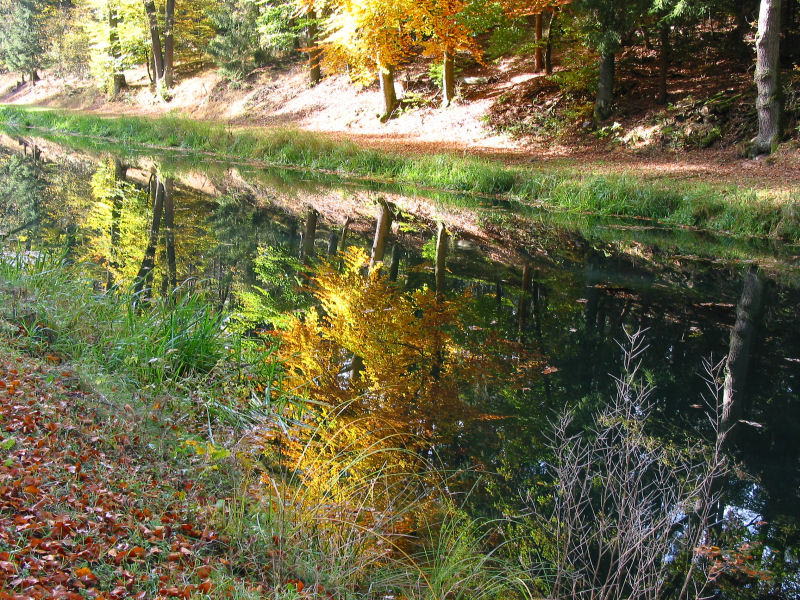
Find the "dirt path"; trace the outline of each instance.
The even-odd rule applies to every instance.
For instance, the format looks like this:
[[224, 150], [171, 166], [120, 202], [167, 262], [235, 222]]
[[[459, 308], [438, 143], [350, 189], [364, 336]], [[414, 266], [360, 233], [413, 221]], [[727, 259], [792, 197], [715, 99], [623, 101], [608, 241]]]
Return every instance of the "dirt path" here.
[[[648, 179], [679, 179], [756, 188], [785, 196], [797, 194], [800, 189], [800, 148], [796, 141], [783, 145], [777, 154], [767, 159], [741, 159], [735, 147], [677, 152], [650, 148], [640, 151], [627, 150], [576, 132], [565, 142], [513, 138], [489, 129], [485, 123], [491, 107], [498, 97], [538, 77], [529, 73], [529, 66], [511, 61], [495, 68], [491, 84], [482, 85], [480, 94], [464, 85], [465, 98], [445, 111], [420, 99], [419, 106], [399, 111], [397, 117], [382, 125], [376, 117], [378, 93], [370, 88], [358, 90], [342, 76], [329, 77], [313, 88], [308, 87], [302, 66], [263, 69], [239, 89], [231, 89], [213, 70], [185, 78], [177, 85], [170, 103], [154, 103], [144, 73], [129, 72], [130, 89], [120, 101], [108, 102], [87, 83], [45, 77], [40, 83], [14, 88], [13, 76], [0, 77], [0, 102], [64, 108], [104, 115], [132, 115], [155, 116], [174, 111], [195, 118], [226, 122], [237, 128], [293, 127], [385, 151], [419, 154], [445, 153], [480, 156], [507, 163], [541, 169], [559, 167], [600, 174], [627, 174]], [[398, 82], [399, 89], [413, 93], [424, 78], [411, 72]]]

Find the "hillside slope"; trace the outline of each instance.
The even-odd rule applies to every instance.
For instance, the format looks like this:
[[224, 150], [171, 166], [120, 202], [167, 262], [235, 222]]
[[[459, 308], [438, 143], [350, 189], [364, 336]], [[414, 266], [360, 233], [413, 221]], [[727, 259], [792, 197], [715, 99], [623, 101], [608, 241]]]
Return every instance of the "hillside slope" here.
[[[13, 75], [0, 76], [0, 103], [40, 105], [106, 114], [156, 115], [175, 112], [195, 118], [226, 122], [233, 127], [291, 127], [348, 139], [367, 147], [414, 153], [464, 153], [495, 157], [505, 162], [590, 168], [598, 173], [623, 172], [645, 177], [715, 180], [719, 182], [793, 192], [800, 184], [800, 146], [796, 135], [768, 160], [742, 158], [742, 138], [750, 135], [751, 83], [745, 74], [723, 73], [676, 77], [672, 103], [664, 109], [648, 102], [647, 77], [635, 71], [621, 77], [618, 119], [599, 131], [590, 131], [581, 110], [581, 101], [562, 91], [543, 75], [535, 74], [528, 59], [510, 58], [464, 73], [456, 103], [447, 109], [439, 108], [435, 90], [428, 81], [425, 64], [404, 70], [396, 85], [406, 101], [387, 124], [377, 120], [380, 99], [377, 86], [360, 89], [350, 84], [345, 75], [326, 77], [318, 86], [309, 87], [302, 62], [261, 68], [242, 83], [232, 86], [213, 69], [180, 77], [169, 102], [154, 101], [145, 70], [127, 72], [130, 88], [114, 101], [109, 101], [88, 81], [58, 79], [46, 74], [40, 82], [18, 86]], [[711, 100], [696, 101], [695, 96]]]

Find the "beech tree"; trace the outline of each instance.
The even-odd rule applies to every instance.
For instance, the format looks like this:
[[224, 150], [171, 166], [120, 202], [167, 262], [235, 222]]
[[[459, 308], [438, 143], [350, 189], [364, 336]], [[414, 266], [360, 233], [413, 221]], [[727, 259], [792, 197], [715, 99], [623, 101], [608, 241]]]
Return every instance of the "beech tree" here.
[[442, 106], [449, 106], [455, 95], [455, 57], [458, 51], [467, 52], [480, 61], [482, 55], [481, 48], [474, 38], [473, 31], [460, 19], [467, 5], [466, 0], [425, 0], [414, 5], [417, 29], [423, 33], [423, 54], [435, 57], [443, 61], [442, 97]]
[[165, 14], [163, 34], [159, 24], [154, 0], [143, 0], [143, 7], [148, 20], [150, 39], [150, 48], [152, 63], [148, 62], [148, 66], [152, 68], [151, 77], [156, 89], [170, 88], [174, 80], [174, 37], [175, 15], [175, 0], [166, 0], [164, 15]]
[[298, 5], [304, 14], [315, 12], [328, 15], [324, 21], [322, 38], [318, 44], [323, 53], [323, 61], [330, 70], [337, 71], [347, 70], [354, 82], [365, 85], [374, 80], [376, 71], [380, 82], [383, 104], [382, 120], [388, 119], [398, 104], [394, 81], [395, 66], [410, 54], [411, 48], [415, 41], [412, 35], [414, 29], [408, 25], [409, 16], [414, 15], [414, 6], [410, 0], [400, 0], [393, 2], [382, 0], [298, 0]]
[[782, 107], [779, 73], [781, 15], [782, 0], [761, 0], [756, 41], [757, 60], [756, 65], [755, 80], [757, 87], [758, 134], [753, 141], [751, 152], [755, 154], [769, 154], [780, 139], [781, 133]]

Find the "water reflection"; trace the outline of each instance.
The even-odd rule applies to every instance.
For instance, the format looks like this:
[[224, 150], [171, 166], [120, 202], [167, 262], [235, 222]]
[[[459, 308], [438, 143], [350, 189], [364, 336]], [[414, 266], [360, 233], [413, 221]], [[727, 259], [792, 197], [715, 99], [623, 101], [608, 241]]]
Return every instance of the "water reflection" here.
[[[800, 413], [797, 390], [800, 367], [800, 331], [796, 309], [800, 300], [800, 273], [790, 249], [749, 241], [578, 219], [577, 224], [551, 223], [527, 207], [516, 212], [490, 207], [465, 213], [439, 199], [418, 199], [387, 190], [342, 185], [326, 187], [314, 182], [276, 180], [275, 174], [247, 168], [215, 168], [205, 177], [159, 160], [58, 155], [53, 147], [6, 140], [7, 149], [0, 159], [0, 237], [30, 247], [67, 247], [70, 258], [97, 265], [97, 287], [131, 286], [142, 299], [184, 286], [202, 288], [219, 306], [237, 313], [242, 327], [255, 329], [312, 326], [296, 317], [316, 301], [303, 287], [307, 269], [331, 257], [330, 277], [347, 271], [336, 253], [354, 245], [369, 259], [351, 272], [361, 293], [369, 287], [362, 270], [383, 262], [381, 283], [394, 305], [351, 306], [350, 318], [364, 326], [358, 336], [338, 340], [337, 351], [326, 354], [332, 376], [326, 394], [347, 390], [340, 378], [376, 384], [393, 372], [399, 396], [392, 401], [394, 419], [424, 404], [408, 390], [426, 389], [427, 404], [444, 397], [438, 409], [455, 422], [448, 437], [437, 437], [438, 450], [452, 467], [475, 466], [504, 475], [494, 488], [476, 497], [476, 510], [490, 510], [541, 479], [546, 424], [559, 407], [576, 406], [579, 422], [608, 400], [621, 363], [616, 341], [625, 329], [648, 329], [649, 348], [642, 370], [656, 387], [655, 406], [660, 435], [677, 438], [685, 432], [709, 433], [700, 398], [705, 386], [698, 374], [704, 357], [730, 355], [725, 387], [726, 423], [734, 427], [733, 445], [744, 479], [730, 482], [727, 503], [760, 515], [758, 529], [769, 547], [787, 549], [776, 561], [796, 564], [800, 515]], [[495, 369], [507, 379], [465, 377], [489, 355], [490, 339], [509, 343], [493, 357], [541, 356], [536, 372], [521, 382], [510, 370]], [[458, 320], [444, 320], [443, 331], [421, 319], [438, 300], [459, 301]], [[393, 310], [424, 288], [432, 292], [427, 305], [408, 304], [404, 319], [381, 323], [363, 316]], [[501, 419], [460, 419], [455, 399]], [[419, 432], [428, 435], [435, 428], [431, 410], [416, 413]], [[418, 343], [400, 342], [394, 334], [404, 329]], [[423, 358], [401, 359], [410, 346]], [[748, 256], [759, 262], [757, 268], [740, 260]]]

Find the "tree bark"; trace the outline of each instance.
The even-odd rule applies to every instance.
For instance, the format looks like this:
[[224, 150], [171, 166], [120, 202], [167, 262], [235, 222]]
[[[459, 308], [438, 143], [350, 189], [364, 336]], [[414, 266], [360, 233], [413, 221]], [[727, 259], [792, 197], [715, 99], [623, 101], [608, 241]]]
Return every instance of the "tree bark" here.
[[384, 113], [381, 117], [381, 121], [384, 122], [390, 118], [397, 105], [397, 99], [394, 82], [394, 67], [390, 66], [388, 67], [379, 67], [380, 86], [383, 102]]
[[336, 255], [339, 238], [338, 234], [335, 230], [331, 230], [329, 234], [328, 243], [328, 256], [332, 256]]
[[313, 258], [315, 251], [315, 242], [317, 222], [319, 213], [313, 208], [308, 208], [306, 216], [305, 227], [303, 235], [302, 249], [301, 252], [302, 253], [301, 260], [306, 264]]
[[550, 76], [553, 72], [552, 55], [553, 29], [556, 17], [556, 14], [553, 10], [550, 14], [549, 23], [547, 29], [547, 36], [545, 52], [545, 73]]
[[444, 53], [443, 66], [443, 96], [442, 107], [448, 107], [455, 96], [455, 75], [454, 64], [455, 60], [454, 51], [448, 50]]
[[112, 79], [110, 89], [113, 96], [119, 94], [121, 90], [128, 86], [125, 77], [121, 69], [120, 60], [121, 62], [121, 53], [118, 30], [119, 24], [119, 17], [115, 8], [110, 2], [108, 8], [109, 38], [110, 53], [113, 62]]
[[164, 203], [164, 187], [156, 175], [152, 175], [150, 183], [150, 196], [153, 207], [153, 215], [149, 231], [148, 242], [143, 259], [134, 284], [134, 304], [140, 304], [151, 296], [152, 274], [155, 262], [155, 256]]
[[165, 10], [164, 52], [164, 82], [167, 89], [172, 88], [174, 81], [174, 37], [175, 19], [174, 15], [175, 11], [175, 0], [167, 0]]
[[377, 263], [383, 261], [385, 253], [386, 244], [389, 234], [393, 218], [393, 213], [391, 208], [385, 199], [381, 198], [378, 200], [379, 206], [379, 214], [376, 226], [376, 230], [372, 248], [370, 263], [370, 269], [374, 268]]
[[312, 86], [318, 84], [321, 80], [320, 56], [321, 50], [317, 47], [318, 27], [315, 21], [311, 21], [307, 27], [307, 31], [309, 51], [309, 81]]
[[541, 44], [543, 37], [543, 16], [541, 12], [535, 16], [535, 39], [536, 43], [535, 56], [535, 72], [541, 72], [544, 67], [544, 62], [543, 49]]
[[597, 97], [594, 108], [594, 117], [595, 123], [599, 123], [609, 118], [613, 113], [612, 108], [614, 92], [615, 66], [615, 55], [612, 53], [602, 55], [599, 65], [599, 76]]
[[439, 223], [437, 235], [435, 262], [435, 291], [438, 297], [443, 297], [446, 287], [446, 261], [448, 252], [449, 240], [449, 235], [443, 223]]
[[781, 12], [782, 0], [761, 0], [756, 41], [757, 57], [755, 79], [757, 89], [758, 135], [753, 141], [752, 154], [770, 154], [777, 144], [781, 135], [782, 106], [779, 79], [779, 68]]
[[731, 438], [730, 431], [743, 415], [742, 397], [749, 369], [753, 342], [760, 317], [764, 283], [756, 267], [752, 267], [745, 277], [742, 293], [736, 309], [736, 320], [731, 335], [723, 392], [722, 431], [727, 433], [726, 444], [730, 444]]
[[164, 56], [162, 50], [160, 35], [154, 0], [143, 0], [144, 8], [148, 18], [151, 43], [151, 51], [153, 59], [153, 68], [154, 66], [153, 80], [157, 90], [162, 85], [164, 74]]
[[657, 102], [662, 105], [666, 105], [668, 98], [668, 92], [667, 88], [668, 78], [668, 73], [671, 55], [670, 32], [670, 27], [668, 23], [662, 23], [660, 31], [660, 43], [659, 72], [658, 93]]
[[391, 260], [389, 274], [389, 281], [396, 282], [398, 278], [400, 261], [402, 257], [403, 253], [403, 249], [399, 243], [395, 243], [392, 250]]
[[174, 221], [174, 180], [171, 178], [166, 178], [164, 185], [164, 212], [165, 242], [168, 273], [169, 293], [171, 294], [177, 287], [177, 274], [175, 244]]
[[519, 341], [523, 342], [524, 332], [527, 324], [529, 303], [529, 294], [531, 283], [531, 270], [527, 261], [523, 266], [521, 291], [518, 308], [518, 331]]
[[347, 237], [349, 228], [352, 222], [352, 217], [346, 217], [345, 221], [342, 227], [342, 231], [339, 242], [339, 251], [342, 252], [347, 249], [346, 248]]

